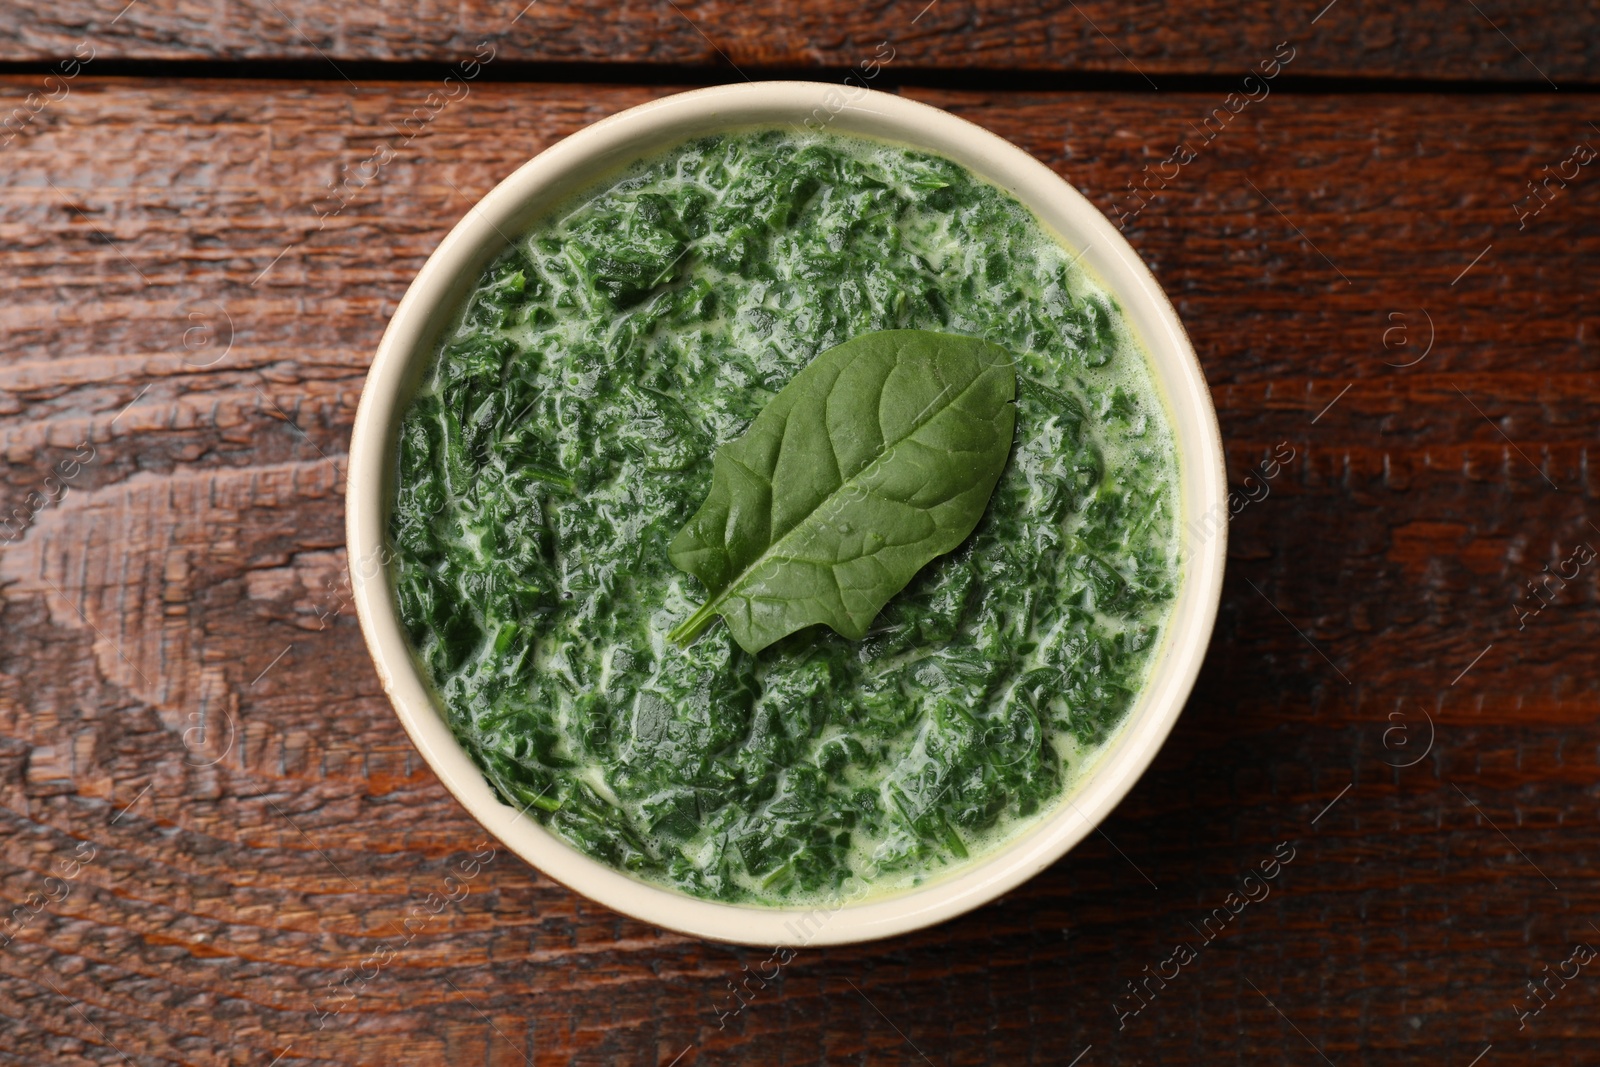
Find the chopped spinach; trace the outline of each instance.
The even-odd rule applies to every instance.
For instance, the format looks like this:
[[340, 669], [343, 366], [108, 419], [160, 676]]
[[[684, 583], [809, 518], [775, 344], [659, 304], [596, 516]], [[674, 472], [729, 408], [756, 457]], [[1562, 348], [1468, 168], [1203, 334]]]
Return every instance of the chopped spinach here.
[[[1177, 584], [1175, 462], [1164, 410], [1118, 310], [1020, 204], [948, 160], [862, 139], [757, 130], [694, 141], [650, 160], [547, 218], [482, 275], [402, 422], [391, 533], [400, 617], [452, 728], [500, 796], [588, 854], [641, 878], [715, 900], [785, 903], [821, 899], [858, 877], [886, 890], [913, 884], [990, 848], [1048, 810], [1127, 713], [1143, 679]], [[883, 608], [860, 643], [813, 626], [749, 654], [720, 626], [680, 652], [666, 636], [705, 596], [700, 582], [671, 565], [668, 547], [712, 489], [714, 451], [744, 434], [768, 402], [819, 354], [865, 332], [908, 328], [986, 338], [1013, 354], [1017, 381], [1014, 444], [982, 520], [958, 549], [932, 560]]]

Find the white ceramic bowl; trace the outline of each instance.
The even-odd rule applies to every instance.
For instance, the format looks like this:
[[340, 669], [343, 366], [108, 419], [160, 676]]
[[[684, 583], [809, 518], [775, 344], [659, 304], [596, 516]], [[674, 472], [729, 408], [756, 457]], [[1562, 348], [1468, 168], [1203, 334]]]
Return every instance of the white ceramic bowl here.
[[[485, 827], [530, 864], [575, 891], [648, 923], [705, 938], [758, 945], [838, 944], [892, 936], [946, 920], [1002, 895], [1061, 858], [1111, 812], [1151, 762], [1178, 717], [1200, 668], [1218, 607], [1225, 556], [1226, 484], [1218, 425], [1200, 368], [1176, 313], [1147, 269], [1103, 215], [1065, 181], [1016, 146], [950, 113], [892, 95], [807, 82], [767, 82], [710, 88], [667, 97], [598, 122], [546, 150], [499, 184], [456, 225], [417, 275], [388, 326], [365, 384], [349, 450], [347, 537], [355, 604], [381, 681], [411, 739], [448, 789]], [[832, 908], [781, 908], [719, 904], [644, 883], [584, 855], [500, 801], [445, 724], [402, 634], [387, 562], [386, 527], [397, 469], [397, 429], [406, 403], [446, 326], [486, 264], [548, 209], [627, 163], [690, 138], [738, 126], [796, 124], [826, 120], [829, 130], [896, 141], [950, 158], [1015, 196], [1072, 249], [1120, 302], [1127, 322], [1150, 356], [1155, 383], [1166, 399], [1179, 457], [1184, 569], [1163, 646], [1126, 721], [1067, 800], [1006, 846], [920, 888]]]

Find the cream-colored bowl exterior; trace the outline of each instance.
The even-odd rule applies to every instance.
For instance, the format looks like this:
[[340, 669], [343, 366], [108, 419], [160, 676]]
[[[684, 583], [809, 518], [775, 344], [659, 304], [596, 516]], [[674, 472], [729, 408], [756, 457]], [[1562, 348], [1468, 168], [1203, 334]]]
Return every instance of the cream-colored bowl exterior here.
[[[602, 120], [549, 148], [501, 182], [454, 227], [420, 271], [391, 319], [366, 380], [350, 447], [347, 505], [348, 562], [361, 626], [384, 688], [409, 735], [440, 779], [472, 815], [511, 850], [553, 879], [606, 906], [654, 925], [710, 939], [764, 946], [841, 944], [897, 935], [949, 919], [1005, 894], [1063, 856], [1111, 812], [1153, 760], [1190, 694], [1209, 641], [1220, 598], [1227, 529], [1225, 469], [1216, 417], [1200, 367], [1176, 313], [1149, 271], [1106, 218], [1075, 189], [1034, 158], [992, 133], [941, 110], [888, 94], [808, 82], [767, 82], [709, 88], [666, 97]], [[1154, 378], [1168, 406], [1179, 455], [1184, 570], [1164, 642], [1126, 722], [1066, 800], [1009, 844], [919, 888], [835, 906], [788, 908], [719, 904], [641, 882], [584, 855], [500, 801], [450, 731], [418, 668], [397, 619], [385, 532], [396, 472], [397, 428], [407, 399], [459, 304], [486, 264], [549, 208], [621, 166], [695, 136], [748, 125], [798, 125], [809, 119], [833, 131], [895, 141], [950, 158], [1015, 196], [1072, 249], [1121, 304], [1127, 322], [1150, 356]]]

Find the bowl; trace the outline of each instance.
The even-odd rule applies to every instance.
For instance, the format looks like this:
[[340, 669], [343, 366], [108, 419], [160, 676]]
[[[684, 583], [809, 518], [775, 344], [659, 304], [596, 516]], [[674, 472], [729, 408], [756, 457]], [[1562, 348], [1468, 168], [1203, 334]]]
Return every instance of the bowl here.
[[[710, 88], [666, 97], [597, 122], [542, 152], [494, 188], [448, 234], [417, 275], [389, 323], [365, 383], [350, 446], [347, 503], [348, 560], [360, 625], [384, 689], [416, 747], [446, 787], [507, 848], [559, 883], [619, 912], [662, 928], [713, 940], [768, 946], [843, 944], [897, 935], [949, 919], [1003, 895], [1061, 858], [1108, 815], [1148, 767], [1179, 716], [1200, 668], [1218, 608], [1224, 565], [1227, 518], [1224, 462], [1215, 412], [1198, 362], [1174, 309], [1146, 267], [1107, 219], [1069, 184], [1025, 152], [992, 133], [939, 109], [876, 91], [805, 82], [764, 82]], [[397, 470], [397, 434], [402, 414], [442, 335], [485, 266], [545, 211], [632, 162], [696, 136], [751, 125], [798, 126], [806, 124], [891, 141], [944, 156], [1012, 194], [1072, 250], [1121, 305], [1125, 321], [1150, 358], [1153, 383], [1166, 402], [1177, 452], [1181, 574], [1164, 639], [1128, 717], [1083, 777], [1052, 811], [997, 850], [913, 889], [853, 902], [789, 907], [716, 903], [646, 883], [588, 857], [500, 800], [450, 730], [407, 644], [397, 613], [385, 536]]]

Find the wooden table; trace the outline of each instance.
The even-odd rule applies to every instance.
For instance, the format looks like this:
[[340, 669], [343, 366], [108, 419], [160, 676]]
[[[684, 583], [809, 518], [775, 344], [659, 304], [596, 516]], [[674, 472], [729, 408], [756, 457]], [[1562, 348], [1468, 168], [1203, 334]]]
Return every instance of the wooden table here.
[[[1600, 1062], [1600, 977], [1577, 944], [1600, 946], [1595, 567], [1581, 545], [1600, 545], [1596, 272], [1600, 259], [1600, 149], [1600, 11], [1514, 0], [1149, 2], [953, 0], [839, 3], [430, 0], [355, 5], [299, 0], [196, 4], [181, 0], [0, 2], [0, 258], [0, 448], [5, 458], [0, 565], [0, 901], [14, 909], [0, 956], [0, 1064], [1262, 1064], [1568, 1064]], [[873, 83], [967, 116], [1043, 158], [1114, 218], [1175, 299], [1212, 383], [1239, 501], [1218, 628], [1194, 698], [1158, 761], [1097, 836], [1003, 901], [913, 937], [800, 954], [719, 1029], [730, 986], [769, 955], [663, 933], [575, 897], [501, 851], [466, 881], [445, 880], [477, 851], [483, 834], [420, 761], [380, 692], [347, 600], [342, 498], [347, 439], [366, 367], [389, 314], [427, 253], [476, 198], [532, 154], [597, 118], [686, 86], [790, 74], [839, 81], [887, 43], [893, 54]], [[477, 58], [469, 94], [438, 106], [444, 76]], [[1245, 879], [1276, 856], [1293, 855], [1269, 883]], [[1277, 55], [1277, 78], [1245, 83]]]

